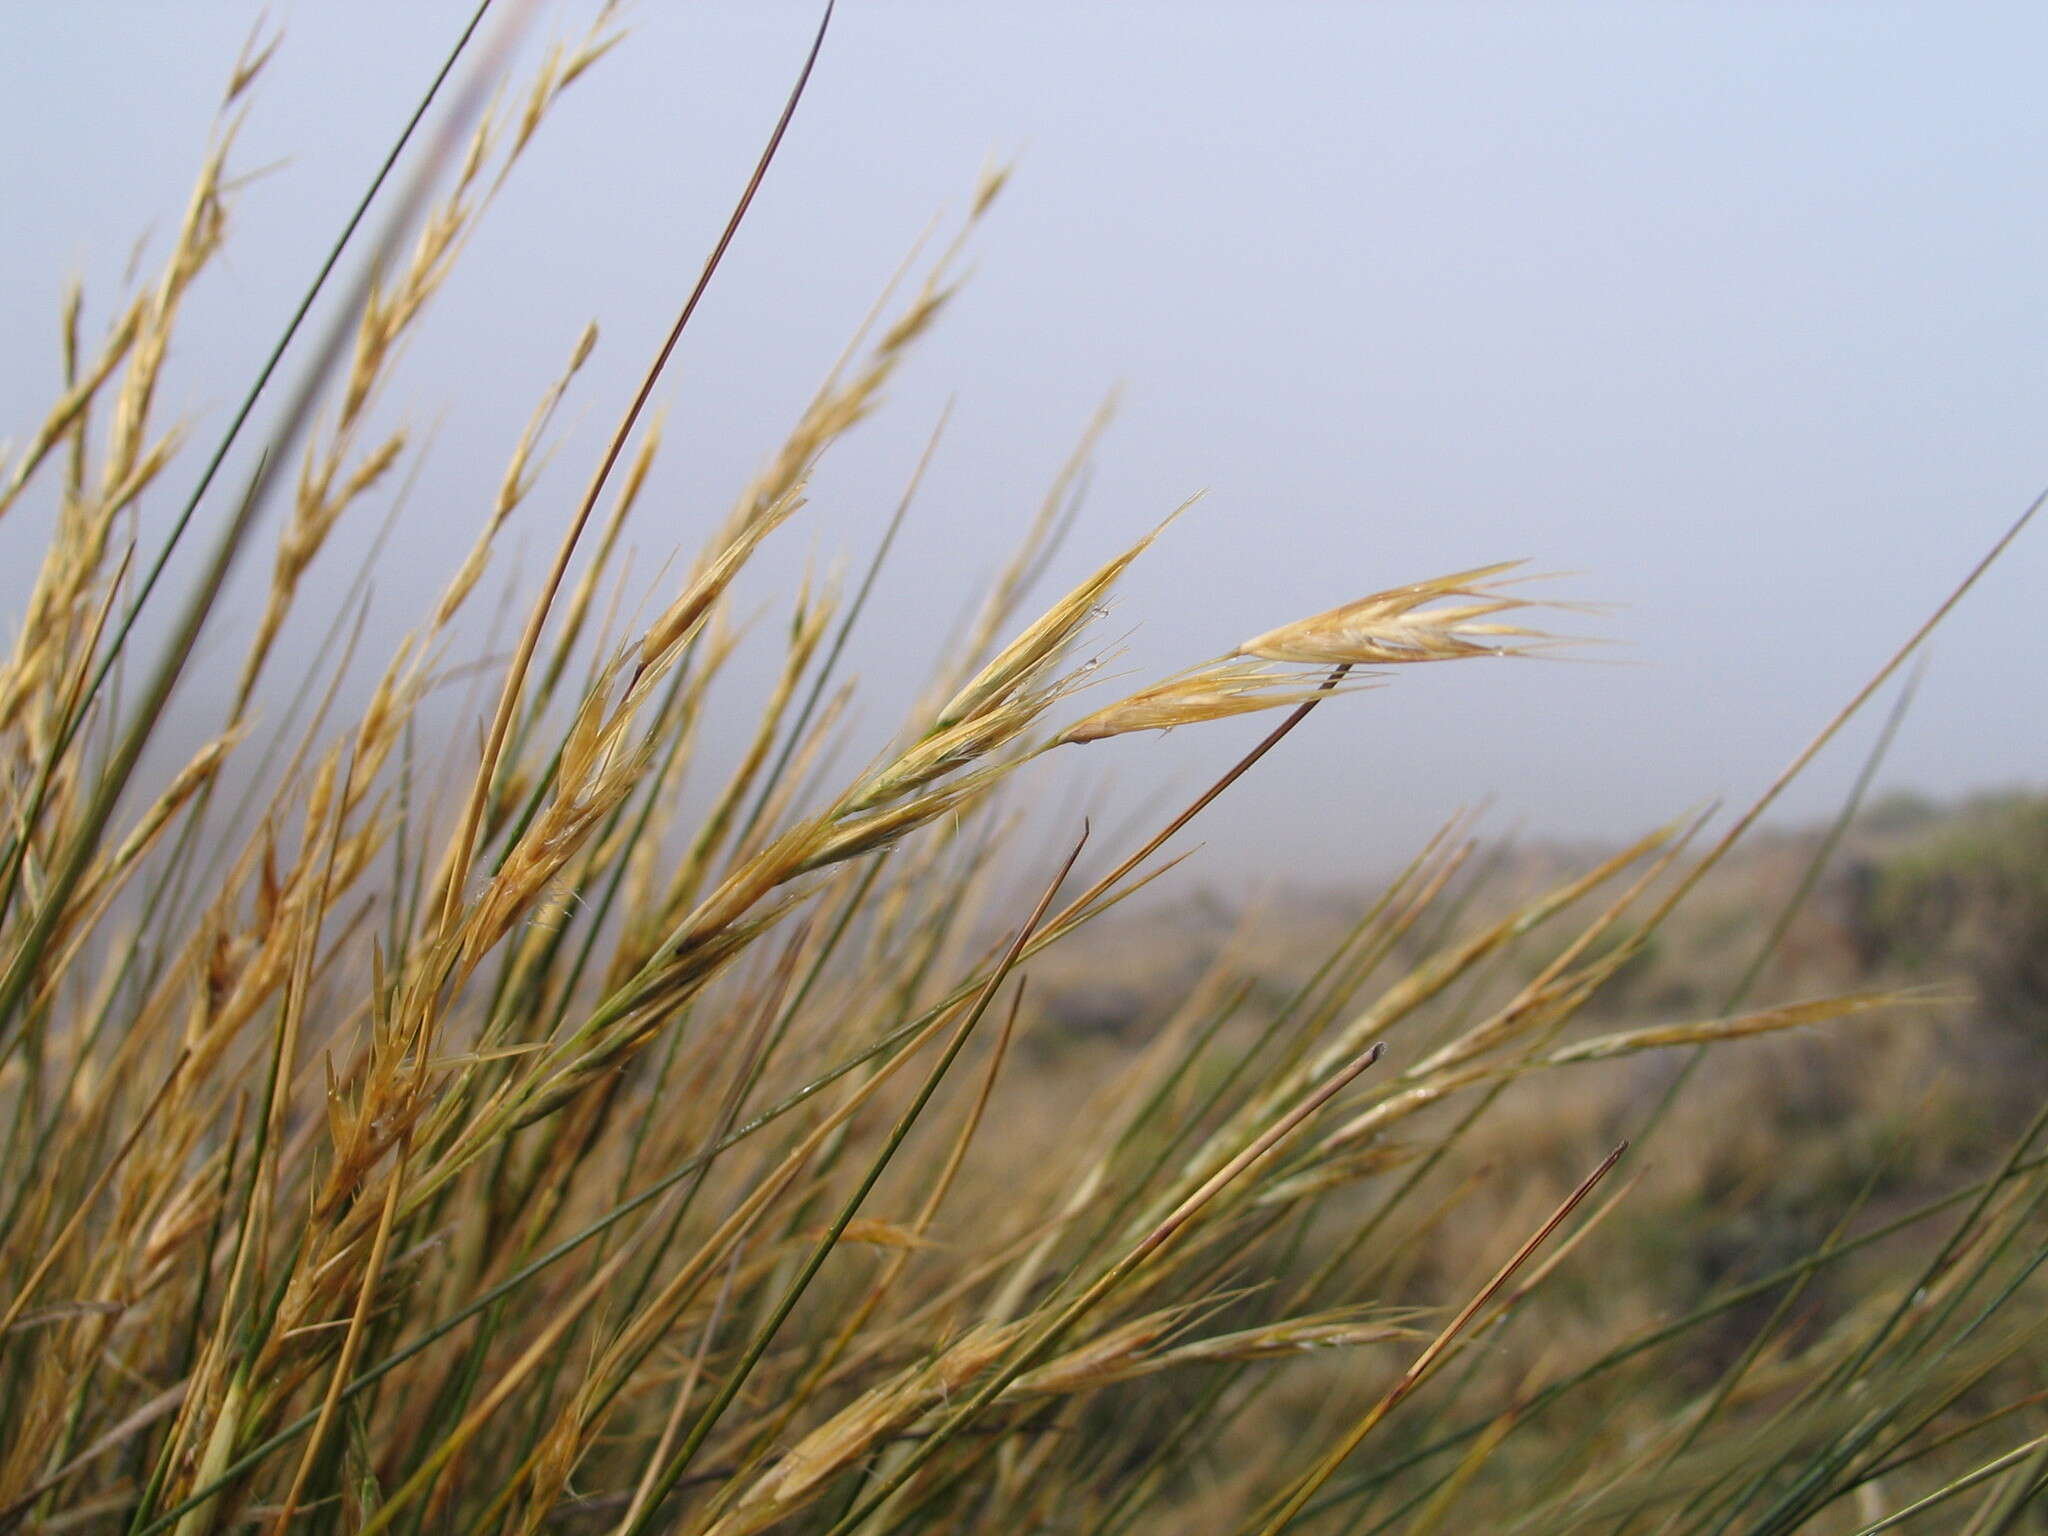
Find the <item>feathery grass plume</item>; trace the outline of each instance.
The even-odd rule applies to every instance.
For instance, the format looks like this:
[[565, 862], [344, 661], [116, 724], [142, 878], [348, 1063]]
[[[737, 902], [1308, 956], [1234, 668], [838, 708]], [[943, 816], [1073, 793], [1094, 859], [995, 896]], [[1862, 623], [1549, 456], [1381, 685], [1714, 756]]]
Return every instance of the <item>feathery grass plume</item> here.
[[[619, 39], [601, 35], [613, 9], [609, 7], [574, 54], [552, 45], [531, 86], [511, 144], [505, 148], [497, 174], [486, 185], [484, 172], [501, 139], [502, 125], [488, 114], [472, 134], [453, 185], [427, 217], [406, 264], [393, 281], [376, 285], [360, 318], [335, 420], [324, 441], [306, 444], [290, 517], [280, 535], [266, 607], [245, 660], [237, 707], [245, 706], [304, 575], [345, 512], [386, 474], [406, 446], [405, 431], [394, 431], [369, 450], [358, 452], [371, 406], [388, 383], [411, 332], [446, 280], [510, 171], [565, 88]], [[532, 486], [525, 473], [536, 439], [596, 342], [594, 324], [582, 332], [563, 378], [550, 390], [516, 448], [471, 561], [455, 579], [437, 617], [437, 628], [475, 582], [482, 554], [507, 517]]]
[[1296, 707], [1338, 693], [1356, 692], [1379, 684], [1363, 681], [1336, 688], [1307, 687], [1301, 674], [1245, 662], [1225, 661], [1210, 664], [1151, 686], [1079, 720], [1054, 737], [1055, 744], [1090, 742], [1142, 730], [1169, 730], [1179, 726], [1267, 709]]
[[1541, 1059], [1547, 1065], [1601, 1061], [1646, 1050], [1743, 1038], [1797, 1028], [1882, 1009], [1904, 1006], [1932, 1006], [1959, 1001], [1956, 995], [1939, 988], [1850, 994], [1781, 1006], [1730, 1018], [1625, 1031], [1584, 1040], [1549, 1053]]
[[81, 370], [78, 363], [76, 335], [84, 298], [75, 283], [67, 293], [61, 333], [64, 339], [66, 387], [15, 460], [0, 491], [0, 516], [16, 503], [50, 452], [67, 440], [82, 445], [84, 436], [77, 429], [102, 389], [132, 349], [144, 321], [149, 300], [139, 295], [123, 310], [90, 364]]
[[1595, 1037], [1549, 1051], [1540, 1050], [1541, 1039], [1516, 1058], [1493, 1064], [1441, 1065], [1403, 1075], [1400, 1089], [1329, 1132], [1317, 1148], [1320, 1155], [1369, 1146], [1391, 1126], [1432, 1106], [1454, 1093], [1499, 1079], [1573, 1064], [1602, 1061], [1646, 1051], [1733, 1040], [1790, 1030], [1903, 1005], [1931, 1005], [1954, 1000], [1940, 992], [1882, 991], [1847, 995], [1772, 1008], [1737, 1017], [1677, 1025], [1657, 1026]]
[[[184, 438], [176, 426], [152, 436], [153, 409], [172, 334], [191, 288], [217, 255], [225, 238], [230, 191], [225, 176], [237, 125], [220, 127], [192, 191], [160, 276], [124, 312], [90, 368], [75, 378], [20, 456], [0, 493], [0, 516], [21, 496], [51, 451], [68, 438], [74, 451], [54, 530], [22, 613], [12, 656], [0, 676], [0, 729], [11, 725], [47, 678], [84, 664], [79, 626], [93, 607], [114, 545], [118, 518], [164, 472]], [[88, 481], [84, 461], [93, 406], [111, 389], [110, 423], [97, 474]], [[40, 756], [64, 733], [63, 720], [31, 719], [27, 749]], [[76, 375], [75, 310], [65, 323], [67, 375]]]
[[1043, 690], [1048, 676], [1059, 669], [1070, 646], [1096, 617], [1120, 576], [1193, 501], [1184, 503], [1136, 543], [1086, 577], [993, 657], [938, 710], [932, 729], [939, 732], [988, 715], [993, 711], [1017, 706], [1042, 708], [1051, 699]]
[[[760, 1529], [815, 1498], [831, 1478], [913, 1427], [995, 1364], [1020, 1335], [1021, 1323], [1002, 1326], [979, 1325], [929, 1365], [908, 1369], [891, 1382], [868, 1392], [791, 1448], [711, 1529], [735, 1534]], [[1182, 1366], [1284, 1358], [1314, 1352], [1417, 1339], [1416, 1330], [1391, 1321], [1367, 1320], [1346, 1309], [1155, 1349], [1154, 1345], [1185, 1323], [1188, 1304], [1124, 1323], [1017, 1378], [1001, 1395], [1005, 1403], [1073, 1397]]]
[[1177, 1334], [1190, 1306], [1184, 1303], [1125, 1323], [1021, 1376], [1005, 1392], [1015, 1399], [1089, 1391], [1182, 1366], [1284, 1358], [1327, 1349], [1348, 1349], [1373, 1344], [1415, 1340], [1423, 1336], [1414, 1328], [1388, 1319], [1367, 1321], [1356, 1309], [1339, 1309], [1323, 1315], [1305, 1316], [1187, 1342], [1163, 1343], [1169, 1334]]
[[930, 707], [920, 715], [938, 718], [945, 700], [957, 693], [993, 650], [998, 636], [1011, 624], [1028, 593], [1062, 543], [1079, 512], [1093, 458], [1116, 413], [1118, 397], [1113, 391], [1094, 412], [1069, 454], [1047, 486], [1036, 511], [1007, 562], [988, 585], [974, 619], [961, 640], [948, 646], [929, 685]]
[[[525, 427], [504, 470], [486, 522], [468, 556], [437, 605], [432, 628], [444, 629], [481, 579], [492, 546], [508, 518], [530, 495], [540, 470], [532, 463], [542, 436], [574, 380], [595, 349], [598, 327], [591, 321], [579, 335], [564, 373], [551, 385]], [[629, 476], [622, 506], [630, 506], [659, 438], [653, 434], [636, 461], [636, 473]]]
[[[1231, 653], [1150, 686], [1069, 726], [1055, 738], [1055, 744], [1088, 742], [1143, 730], [1169, 730], [1181, 725], [1273, 708], [1298, 708], [1334, 693], [1379, 685], [1369, 682], [1336, 685], [1352, 668], [1383, 664], [1531, 654], [1573, 641], [1516, 625], [1491, 622], [1494, 615], [1535, 607], [1586, 609], [1585, 605], [1532, 601], [1499, 595], [1504, 582], [1487, 580], [1523, 563], [1504, 562], [1380, 593], [1255, 637]], [[1258, 665], [1260, 661], [1342, 669], [1316, 688], [1301, 674]], [[1442, 608], [1428, 605], [1457, 596], [1475, 600]]]
[[[1495, 616], [1535, 608], [1587, 610], [1580, 605], [1502, 595], [1503, 587], [1544, 577], [1532, 575], [1505, 581], [1492, 579], [1526, 562], [1512, 561], [1485, 566], [1367, 596], [1315, 616], [1278, 627], [1242, 643], [1233, 654], [1273, 661], [1323, 666], [1348, 665], [1369, 666], [1478, 657], [1527, 655], [1573, 641], [1519, 625], [1494, 622]], [[1429, 605], [1456, 598], [1472, 600], [1436, 608]]]

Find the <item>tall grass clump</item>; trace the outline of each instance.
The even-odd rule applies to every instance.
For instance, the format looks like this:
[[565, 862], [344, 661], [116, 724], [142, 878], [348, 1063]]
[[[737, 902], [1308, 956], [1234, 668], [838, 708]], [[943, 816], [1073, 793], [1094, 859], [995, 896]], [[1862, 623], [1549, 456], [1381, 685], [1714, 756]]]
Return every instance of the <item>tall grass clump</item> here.
[[[1450, 826], [1366, 904], [1304, 982], [1272, 997], [1229, 945], [1110, 1075], [1054, 1082], [1011, 1047], [1034, 1029], [1033, 960], [1166, 870], [1168, 841], [1318, 708], [1419, 665], [1551, 649], [1542, 591], [1500, 564], [1367, 595], [1115, 697], [1089, 655], [1103, 608], [1156, 531], [1047, 601], [1035, 578], [1069, 528], [1071, 469], [884, 751], [852, 764], [842, 656], [872, 581], [810, 584], [788, 598], [779, 663], [734, 751], [706, 739], [705, 702], [739, 647], [733, 585], [955, 295], [960, 253], [1003, 185], [989, 176], [950, 246], [893, 292], [708, 533], [650, 592], [624, 575], [623, 551], [662, 445], [648, 402], [799, 104], [800, 82], [730, 222], [574, 500], [528, 505], [596, 336], [578, 338], [478, 505], [474, 547], [403, 636], [343, 619], [315, 677], [273, 718], [258, 701], [336, 527], [390, 508], [422, 445], [385, 419], [397, 363], [528, 144], [619, 39], [611, 13], [517, 82], [466, 56], [452, 63], [308, 293], [335, 322], [290, 330], [216, 443], [159, 398], [165, 359], [230, 230], [238, 114], [269, 56], [244, 59], [169, 252], [94, 335], [75, 292], [61, 313], [62, 388], [0, 465], [0, 513], [40, 507], [53, 529], [0, 665], [0, 1530], [127, 1533], [817, 1531], [1830, 1531], [2023, 1529], [2048, 1467], [2036, 1382], [2044, 1185], [2037, 1119], [1959, 1186], [1875, 1217], [1887, 1163], [1842, 1198], [1820, 1247], [1647, 1313], [1599, 1257], [1648, 1198], [1680, 1248], [1712, 1211], [1670, 1194], [1694, 1153], [1641, 1145], [1697, 1097], [1728, 1042], [1941, 1003], [1896, 990], [1758, 1003], [1735, 975], [1717, 1009], [1593, 1034], [1577, 1021], [1762, 809], [1697, 854], [1698, 824], [1675, 823], [1535, 894], [1488, 905], [1469, 826]], [[1049, 850], [1016, 814], [1034, 760], [1096, 740], [1281, 710], [1265, 739], [1153, 834], [1107, 850], [1080, 824]], [[1573, 1115], [1570, 1083], [1672, 1051], [1686, 1064], [1620, 1116]], [[202, 638], [236, 681], [195, 751], [165, 756], [194, 713], [179, 691]], [[505, 586], [497, 544], [515, 511], [559, 540], [536, 581]], [[439, 730], [424, 703], [458, 676], [484, 679], [474, 733]], [[501, 646], [477, 648], [468, 620], [495, 588], [517, 594]], [[232, 574], [265, 572], [260, 605], [223, 603]], [[1872, 1252], [1838, 1305], [1813, 1302]]]

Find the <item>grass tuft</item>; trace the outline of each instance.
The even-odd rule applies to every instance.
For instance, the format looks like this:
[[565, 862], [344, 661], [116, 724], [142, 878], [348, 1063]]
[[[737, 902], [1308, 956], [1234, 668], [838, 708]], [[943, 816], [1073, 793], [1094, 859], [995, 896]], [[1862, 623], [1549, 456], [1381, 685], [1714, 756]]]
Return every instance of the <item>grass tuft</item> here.
[[[1750, 1002], [1811, 916], [1850, 815], [1807, 855], [1750, 962], [1647, 1017], [1656, 969], [1760, 812], [1923, 641], [2032, 510], [1729, 832], [1696, 854], [1703, 819], [1661, 827], [1607, 857], [1518, 879], [1456, 823], [1320, 938], [1247, 924], [1143, 996], [1143, 1038], [1092, 1043], [1059, 1023], [1059, 977], [1171, 867], [1164, 846], [1335, 697], [1396, 682], [1380, 668], [1555, 650], [1511, 562], [1410, 584], [1292, 622], [1090, 712], [1095, 625], [1175, 513], [1035, 612], [1032, 595], [1055, 548], [1091, 538], [1075, 514], [1106, 406], [887, 747], [852, 768], [847, 645], [941, 433], [857, 584], [808, 579], [753, 641], [733, 609], [736, 582], [811, 505], [818, 472], [960, 295], [962, 261], [1009, 176], [986, 174], [955, 237], [902, 275], [698, 548], [650, 593], [627, 574], [632, 516], [660, 484], [665, 431], [653, 395], [821, 66], [829, 5], [774, 129], [530, 587], [494, 569], [508, 519], [536, 499], [599, 337], [584, 329], [478, 494], [475, 536], [409, 634], [372, 633], [356, 592], [330, 644], [305, 633], [304, 599], [345, 522], [404, 518], [422, 435], [382, 424], [425, 316], [463, 272], [501, 186], [622, 40], [615, 7], [517, 81], [461, 34], [169, 522], [154, 502], [196, 456], [190, 421], [162, 398], [171, 346], [200, 347], [185, 302], [232, 246], [241, 110], [270, 86], [276, 38], [245, 48], [171, 248], [90, 339], [82, 293], [64, 301], [61, 388], [0, 469], [0, 508], [43, 506], [54, 532], [13, 613], [0, 697], [0, 1531], [366, 1533], [1061, 1531], [1680, 1533], [2042, 1528], [2041, 1332], [2048, 1109], [2001, 1110], [1993, 1155], [1949, 1158], [1912, 1117], [1803, 1139], [1770, 1123], [1836, 1113], [1847, 1060], [1938, 1103], [1926, 1064], [1973, 1005], [1959, 989], [1883, 973]], [[1084, 879], [1078, 826], [1053, 870], [1016, 810], [1039, 758], [1076, 744], [1277, 707], [1286, 718], [1184, 807]], [[171, 754], [179, 686], [201, 644], [235, 658], [227, 709]], [[704, 729], [706, 697], [757, 643], [780, 651], [735, 741]], [[1863, 932], [1939, 933], [1912, 905], [1939, 874], [1906, 860], [1876, 881]], [[467, 676], [484, 690], [475, 738], [440, 732], [427, 701]], [[275, 719], [265, 682], [288, 647], [314, 670]], [[268, 543], [262, 602], [235, 613], [224, 584]], [[512, 642], [478, 646], [475, 610], [497, 598]], [[212, 541], [181, 593], [166, 578], [192, 533]], [[277, 370], [289, 380], [273, 426], [251, 425]], [[316, 302], [339, 317], [310, 342], [297, 333]], [[232, 498], [215, 484], [235, 453], [249, 476]], [[1715, 1244], [1742, 1217], [1750, 1250]]]

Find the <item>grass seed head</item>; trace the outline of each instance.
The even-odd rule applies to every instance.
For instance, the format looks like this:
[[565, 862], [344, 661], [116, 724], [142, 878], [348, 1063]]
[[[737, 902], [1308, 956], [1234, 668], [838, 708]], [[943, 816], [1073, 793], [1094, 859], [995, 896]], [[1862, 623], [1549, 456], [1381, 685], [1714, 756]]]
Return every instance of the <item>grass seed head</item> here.
[[1512, 561], [1481, 567], [1381, 592], [1258, 635], [1239, 646], [1236, 654], [1278, 662], [1327, 666], [1343, 664], [1370, 666], [1491, 656], [1523, 655], [1570, 640], [1516, 624], [1495, 622], [1498, 616], [1536, 607], [1572, 607], [1504, 595], [1501, 589], [1517, 582], [1539, 579], [1535, 575], [1495, 581], [1524, 562]]
[[986, 664], [939, 712], [936, 728], [941, 730], [980, 716], [1029, 689], [1058, 667], [1067, 649], [1097, 615], [1120, 576], [1184, 509], [1180, 509], [1124, 552], [1103, 565], [1073, 589]]
[[1376, 685], [1367, 681], [1340, 688], [1312, 686], [1302, 673], [1280, 671], [1256, 663], [1226, 659], [1148, 687], [1071, 725], [1055, 738], [1055, 744], [1091, 742], [1143, 730], [1160, 730], [1267, 709], [1293, 707], [1341, 692], [1353, 692]]

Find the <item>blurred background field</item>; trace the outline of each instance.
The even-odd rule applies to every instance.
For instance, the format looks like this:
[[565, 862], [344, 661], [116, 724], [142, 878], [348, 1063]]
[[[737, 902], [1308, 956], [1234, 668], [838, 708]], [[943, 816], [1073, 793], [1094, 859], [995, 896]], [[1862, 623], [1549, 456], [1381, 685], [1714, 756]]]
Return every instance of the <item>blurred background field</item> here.
[[[1464, 1415], [1532, 1398], [1582, 1364], [1779, 1272], [1841, 1234], [1876, 1231], [1950, 1192], [1998, 1155], [2047, 1095], [2048, 798], [2012, 790], [1946, 803], [1901, 793], [1870, 806], [1837, 838], [1824, 827], [1766, 833], [1729, 857], [1582, 1010], [1572, 1029], [1581, 1036], [1712, 1015], [1763, 953], [1750, 1003], [1765, 1006], [1885, 987], [1934, 986], [1945, 1000], [1880, 1022], [1854, 1021], [1718, 1047], [1639, 1167], [1626, 1203], [1463, 1375], [1456, 1405], [1389, 1439], [1411, 1451]], [[1211, 887], [1097, 924], [1034, 968], [1039, 1029], [1029, 1032], [1015, 1086], [1026, 1148], [989, 1152], [991, 1181], [1058, 1159], [1073, 1130], [1075, 1082], [1114, 1081], [1191, 994], [1236, 998], [1213, 1070], [1259, 1049], [1267, 1024], [1315, 978], [1362, 908], [1361, 890], [1280, 885], [1258, 900]], [[1499, 1261], [1502, 1234], [1527, 1229], [1656, 1104], [1684, 1058], [1659, 1054], [1572, 1069], [1515, 1085], [1469, 1126], [1459, 1105], [1420, 1115], [1389, 1154], [1389, 1171], [1433, 1164], [1410, 1208], [1360, 1255], [1390, 1300], [1420, 1305], [1475, 1288]], [[1552, 1456], [1624, 1457], [1685, 1417], [1771, 1321], [1778, 1331], [1766, 1356], [1812, 1347], [1899, 1283], [1926, 1252], [1924, 1219], [1807, 1285], [1782, 1317], [1783, 1284], [1652, 1350], [1642, 1368], [1547, 1407], [1515, 1435], [1521, 1473], [1541, 1487]], [[1387, 951], [1391, 975], [1596, 863], [1611, 847], [1483, 840], [1437, 912]], [[1334, 1363], [1287, 1373], [1223, 1442], [1207, 1473], [1232, 1488], [1243, 1466], [1282, 1462], [1285, 1446], [1326, 1436], [1348, 1367]], [[1327, 1204], [1301, 1250], [1306, 1267], [1371, 1223], [1398, 1171]], [[1473, 1018], [1529, 980], [1539, 961], [1512, 948], [1452, 1000], [1452, 1017]], [[2031, 1395], [2045, 1364], [2038, 1338], [1970, 1399]], [[1532, 1491], [1495, 1466], [1487, 1519], [1508, 1530]], [[1751, 1411], [1780, 1405], [1768, 1366], [1744, 1389]], [[1377, 1519], [1399, 1510], [1407, 1485], [1397, 1478], [1372, 1501]], [[1849, 1512], [1811, 1528], [1857, 1530], [1865, 1519]], [[1887, 1507], [1877, 1489], [1859, 1503], [1865, 1516]]]

